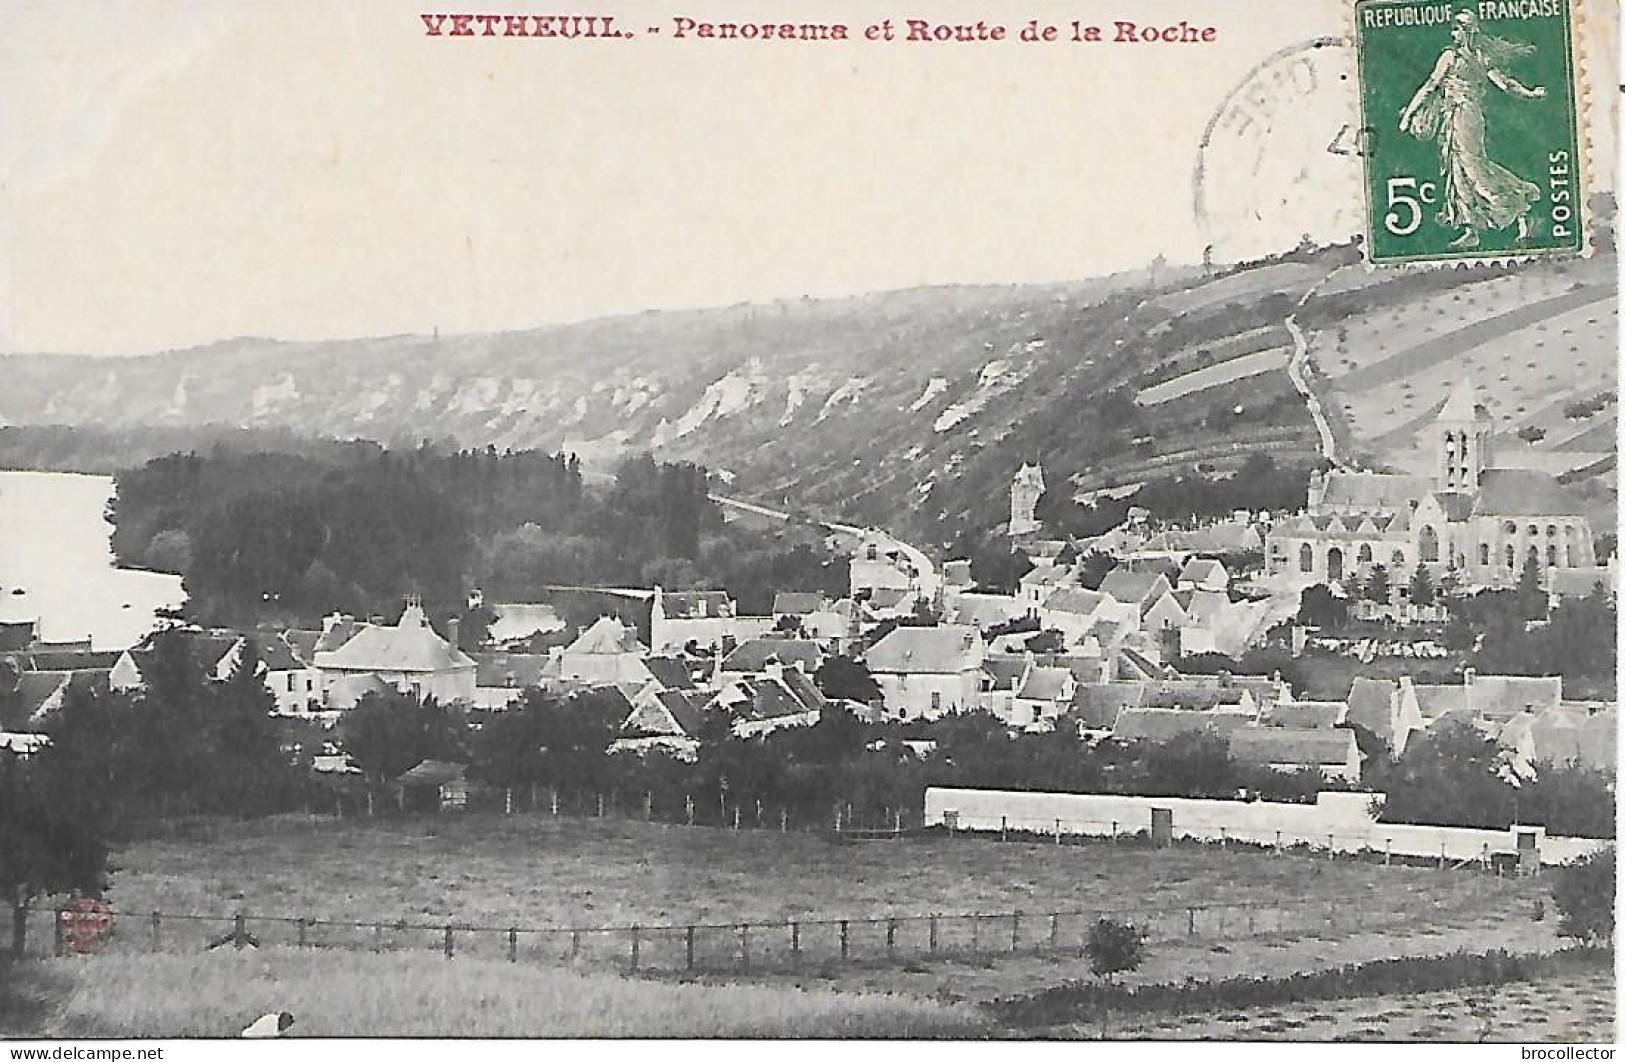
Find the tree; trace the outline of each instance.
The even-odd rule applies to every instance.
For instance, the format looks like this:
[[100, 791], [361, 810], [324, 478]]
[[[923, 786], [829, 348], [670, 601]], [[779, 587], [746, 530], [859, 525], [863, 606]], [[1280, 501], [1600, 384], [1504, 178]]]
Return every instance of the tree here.
[[837, 655], [825, 659], [814, 672], [812, 677], [819, 690], [827, 697], [833, 700], [846, 700], [869, 705], [881, 700], [884, 695], [879, 685], [863, 662], [845, 655]]
[[1298, 614], [1299, 622], [1308, 626], [1336, 629], [1346, 625], [1349, 611], [1348, 601], [1335, 596], [1326, 584], [1316, 584], [1303, 590]]
[[1370, 569], [1364, 588], [1365, 599], [1380, 605], [1385, 605], [1390, 602], [1391, 590], [1391, 576], [1385, 565], [1377, 564]]
[[288, 758], [283, 754], [274, 718], [275, 698], [261, 679], [259, 653], [253, 637], [245, 639], [234, 668], [227, 680], [210, 687], [207, 743], [212, 807], [229, 814], [243, 816], [268, 811], [276, 796], [290, 781]]
[[1078, 577], [1081, 585], [1086, 589], [1097, 590], [1117, 564], [1116, 559], [1109, 554], [1091, 549], [1082, 559], [1078, 567]]
[[1540, 584], [1540, 567], [1534, 556], [1529, 556], [1525, 561], [1519, 575], [1519, 579], [1515, 591], [1518, 615], [1525, 620], [1546, 619], [1548, 599]]
[[21, 957], [26, 945], [28, 913], [33, 902], [44, 895], [71, 892], [99, 895], [106, 885], [110, 796], [99, 778], [76, 776], [71, 759], [48, 745], [29, 760], [0, 751], [0, 871], [0, 896], [12, 906], [12, 956]]
[[346, 715], [340, 726], [340, 746], [362, 773], [370, 789], [377, 793], [389, 782], [426, 759], [461, 760], [466, 754], [466, 724], [451, 708], [440, 705], [433, 697], [421, 700], [408, 692], [370, 690]]
[[1138, 969], [1144, 958], [1145, 931], [1130, 923], [1119, 922], [1108, 918], [1101, 918], [1092, 926], [1084, 947], [1094, 974], [1112, 984], [1117, 974]]
[[1590, 944], [1612, 943], [1615, 919], [1615, 852], [1611, 846], [1558, 870], [1553, 889], [1553, 898], [1560, 914], [1558, 934]]
[[1437, 592], [1428, 569], [1422, 565], [1418, 565], [1413, 573], [1409, 586], [1409, 596], [1412, 604], [1419, 607], [1428, 607], [1434, 604], [1437, 599]]

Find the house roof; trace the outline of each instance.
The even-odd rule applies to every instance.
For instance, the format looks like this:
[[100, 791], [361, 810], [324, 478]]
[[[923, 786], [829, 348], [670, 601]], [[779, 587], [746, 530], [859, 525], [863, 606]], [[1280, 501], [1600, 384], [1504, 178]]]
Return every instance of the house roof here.
[[734, 601], [725, 591], [715, 590], [703, 591], [663, 592], [660, 596], [661, 608], [666, 619], [692, 619], [703, 618], [712, 619], [732, 615]]
[[995, 626], [1026, 614], [1026, 606], [1017, 597], [1006, 595], [965, 593], [953, 596], [952, 610], [959, 622], [981, 627]]
[[1291, 729], [1328, 729], [1344, 721], [1349, 711], [1349, 704], [1344, 701], [1278, 701], [1263, 712], [1260, 720], [1263, 725]]
[[988, 654], [983, 660], [982, 667], [989, 679], [989, 689], [993, 691], [1012, 692], [1022, 684], [1033, 665], [1032, 659], [1023, 654], [1001, 654]]
[[495, 652], [474, 653], [473, 658], [477, 666], [476, 675], [476, 686], [483, 688], [499, 688], [520, 689], [539, 684], [546, 666], [552, 658], [547, 654], [522, 654]]
[[358, 632], [337, 650], [317, 653], [316, 665], [322, 669], [383, 673], [431, 673], [476, 668], [475, 661], [444, 639], [432, 629], [420, 608], [414, 605], [405, 610], [397, 627], [370, 626]]
[[1178, 675], [1171, 667], [1155, 662], [1136, 650], [1125, 646], [1120, 653], [1120, 660], [1131, 670], [1147, 680], [1157, 680]]
[[1064, 587], [1053, 592], [1043, 601], [1042, 608], [1046, 611], [1066, 612], [1081, 615], [1092, 615], [1107, 598], [1106, 594], [1077, 587]]
[[817, 642], [805, 639], [762, 637], [743, 642], [726, 656], [721, 664], [722, 670], [751, 673], [763, 671], [774, 659], [784, 665], [798, 664], [808, 671], [815, 670], [823, 661], [823, 650]]
[[323, 632], [297, 629], [287, 629], [282, 632], [281, 637], [289, 646], [300, 661], [305, 665], [313, 665], [317, 647]]
[[1239, 762], [1257, 764], [1282, 764], [1300, 766], [1342, 765], [1357, 757], [1357, 745], [1352, 731], [1340, 728], [1316, 729], [1292, 729], [1273, 727], [1247, 727], [1234, 730], [1229, 734], [1230, 755]]
[[6, 710], [0, 714], [0, 729], [15, 730], [27, 729], [33, 722], [33, 718], [49, 700], [67, 685], [69, 672], [46, 672], [30, 671], [17, 676], [14, 692], [8, 697], [0, 698], [0, 707]]
[[1476, 388], [1470, 379], [1463, 379], [1452, 386], [1451, 390], [1437, 417], [1438, 421], [1469, 422], [1488, 418], [1486, 413], [1478, 400]]
[[1509, 715], [1532, 707], [1536, 712], [1559, 706], [1562, 701], [1562, 676], [1517, 676], [1477, 675], [1469, 687], [1468, 706], [1482, 713], [1493, 715]]
[[975, 651], [980, 636], [973, 627], [961, 625], [945, 625], [934, 627], [899, 627], [890, 632], [867, 652], [865, 661], [871, 672], [952, 674], [977, 667], [979, 660]]
[[1048, 667], [1035, 667], [1028, 675], [1025, 683], [1017, 695], [1021, 699], [1053, 702], [1063, 700], [1068, 694], [1067, 686], [1073, 681], [1071, 672], [1064, 668]]
[[1139, 707], [1145, 688], [1141, 683], [1080, 683], [1075, 687], [1071, 701], [1072, 708], [1085, 726], [1095, 729], [1111, 729], [1115, 726], [1123, 709]]
[[1479, 490], [1473, 511], [1478, 516], [1577, 516], [1583, 514], [1583, 507], [1575, 501], [1555, 478], [1547, 472], [1531, 469], [1486, 469], [1479, 476]]
[[[195, 667], [206, 673], [212, 672], [226, 654], [237, 644], [239, 636], [235, 634], [183, 629], [181, 633], [185, 637], [188, 653]], [[151, 637], [130, 649], [129, 654], [138, 671], [144, 675], [154, 661], [154, 649]]]
[[1399, 686], [1396, 681], [1357, 675], [1353, 680], [1347, 700], [1347, 711], [1344, 718], [1347, 723], [1356, 723], [1391, 745], [1395, 736], [1393, 731], [1396, 720], [1394, 696]]
[[244, 637], [253, 640], [260, 663], [269, 671], [275, 672], [284, 671], [301, 670], [308, 666], [283, 634], [269, 636], [261, 632], [245, 632]]
[[422, 761], [396, 778], [399, 783], [405, 785], [444, 785], [452, 782], [463, 781], [466, 777], [467, 765], [431, 759]]
[[1019, 582], [1024, 586], [1062, 585], [1071, 579], [1071, 573], [1069, 569], [1051, 564], [1041, 564], [1036, 566], [1021, 577]]
[[1203, 582], [1213, 578], [1225, 578], [1228, 574], [1221, 563], [1216, 560], [1197, 558], [1193, 558], [1186, 563], [1179, 575], [1179, 581], [1184, 582]]
[[1230, 600], [1225, 592], [1209, 590], [1192, 590], [1189, 604], [1184, 604], [1185, 623], [1196, 626], [1211, 626], [1221, 622], [1230, 610]]
[[685, 735], [691, 737], [697, 737], [703, 724], [703, 706], [709, 699], [711, 695], [695, 690], [684, 690], [668, 689], [658, 694], [657, 699]]
[[5, 659], [15, 661], [20, 670], [59, 671], [77, 671], [81, 670], [100, 671], [111, 669], [117, 662], [122, 653], [117, 651], [59, 650], [40, 650], [36, 649], [5, 654]]
[[1168, 580], [1161, 571], [1135, 570], [1119, 567], [1107, 574], [1100, 587], [1100, 591], [1125, 604], [1140, 604], [1154, 601], [1154, 595], [1169, 589]]
[[634, 631], [613, 616], [601, 616], [575, 639], [565, 651], [570, 654], [617, 655], [631, 653], [641, 653], [643, 648]]
[[1430, 481], [1420, 476], [1334, 470], [1326, 475], [1322, 506], [1327, 507], [1366, 509], [1405, 509], [1413, 502], [1418, 502], [1431, 491], [1432, 485]]
[[661, 656], [652, 656], [644, 659], [644, 664], [657, 683], [667, 690], [689, 690], [695, 687], [694, 678], [687, 660], [679, 657]]
[[1194, 710], [1209, 710], [1220, 706], [1241, 704], [1246, 691], [1243, 687], [1234, 685], [1226, 686], [1181, 680], [1177, 681], [1163, 681], [1148, 684], [1141, 702], [1143, 707]]
[[1185, 733], [1202, 732], [1221, 733], [1247, 725], [1245, 718], [1231, 713], [1183, 710], [1179, 709], [1140, 706], [1122, 708], [1113, 727], [1113, 736], [1126, 739], [1167, 740]]
[[773, 615], [806, 615], [827, 610], [831, 607], [829, 600], [821, 593], [807, 592], [779, 591], [775, 595], [772, 609]]

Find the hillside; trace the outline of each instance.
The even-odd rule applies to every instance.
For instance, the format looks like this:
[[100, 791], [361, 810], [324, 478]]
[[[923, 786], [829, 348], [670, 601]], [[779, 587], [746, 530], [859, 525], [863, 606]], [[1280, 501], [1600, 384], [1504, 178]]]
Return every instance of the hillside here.
[[[1501, 451], [1562, 472], [1611, 458], [1612, 405], [1579, 420], [1562, 416], [1564, 406], [1614, 388], [1614, 259], [1403, 276], [1368, 271], [1344, 248], [1308, 250], [1210, 276], [1172, 268], [1062, 286], [923, 289], [850, 298], [636, 315], [514, 333], [302, 343], [241, 339], [144, 358], [1, 357], [0, 423], [123, 426], [237, 425], [389, 440], [453, 437], [464, 444], [573, 450], [600, 467], [618, 452], [643, 449], [712, 466], [741, 495], [912, 531], [940, 543], [965, 526], [987, 531], [1003, 519], [1010, 475], [1023, 460], [1042, 458], [1052, 494], [1068, 481], [1082, 497], [1177, 473], [1229, 471], [1256, 452], [1290, 467], [1319, 458], [1318, 432], [1286, 369], [1295, 345], [1284, 320], [1294, 313], [1308, 338], [1309, 373], [1346, 451], [1368, 463], [1407, 465], [1416, 459], [1417, 434], [1449, 380], [1473, 370], [1505, 427]], [[1533, 446], [1515, 432], [1549, 422]]]

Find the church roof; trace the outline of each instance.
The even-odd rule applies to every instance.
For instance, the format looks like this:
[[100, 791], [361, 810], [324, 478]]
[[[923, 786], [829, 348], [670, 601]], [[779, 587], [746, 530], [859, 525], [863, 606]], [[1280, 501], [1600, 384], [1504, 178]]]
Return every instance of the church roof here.
[[1480, 474], [1480, 489], [1473, 511], [1476, 516], [1579, 516], [1581, 508], [1554, 477], [1543, 471], [1528, 469], [1488, 469]]
[[1454, 386], [1438, 416], [1438, 421], [1461, 422], [1470, 422], [1482, 418], [1486, 415], [1480, 412], [1481, 405], [1478, 401], [1476, 388], [1471, 380], [1464, 379]]
[[1433, 496], [1449, 522], [1463, 522], [1470, 518], [1474, 509], [1474, 497], [1470, 494], [1454, 492], [1435, 492]]
[[1322, 503], [1325, 507], [1365, 508], [1372, 509], [1397, 509], [1406, 507], [1430, 493], [1431, 483], [1421, 476], [1335, 470], [1327, 475]]

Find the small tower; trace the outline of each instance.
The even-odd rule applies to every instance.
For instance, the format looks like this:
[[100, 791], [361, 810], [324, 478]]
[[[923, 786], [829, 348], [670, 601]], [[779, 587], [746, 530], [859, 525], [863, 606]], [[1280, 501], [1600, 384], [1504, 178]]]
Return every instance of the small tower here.
[[1037, 534], [1042, 528], [1035, 514], [1036, 504], [1045, 491], [1041, 464], [1028, 464], [1024, 463], [1016, 473], [1011, 487], [1011, 510], [1008, 533], [1013, 538]]
[[1471, 380], [1464, 380], [1452, 390], [1436, 421], [1437, 452], [1435, 476], [1438, 491], [1476, 493], [1479, 487], [1481, 473], [1490, 462], [1490, 442], [1493, 426], [1487, 411], [1478, 403], [1476, 390]]

